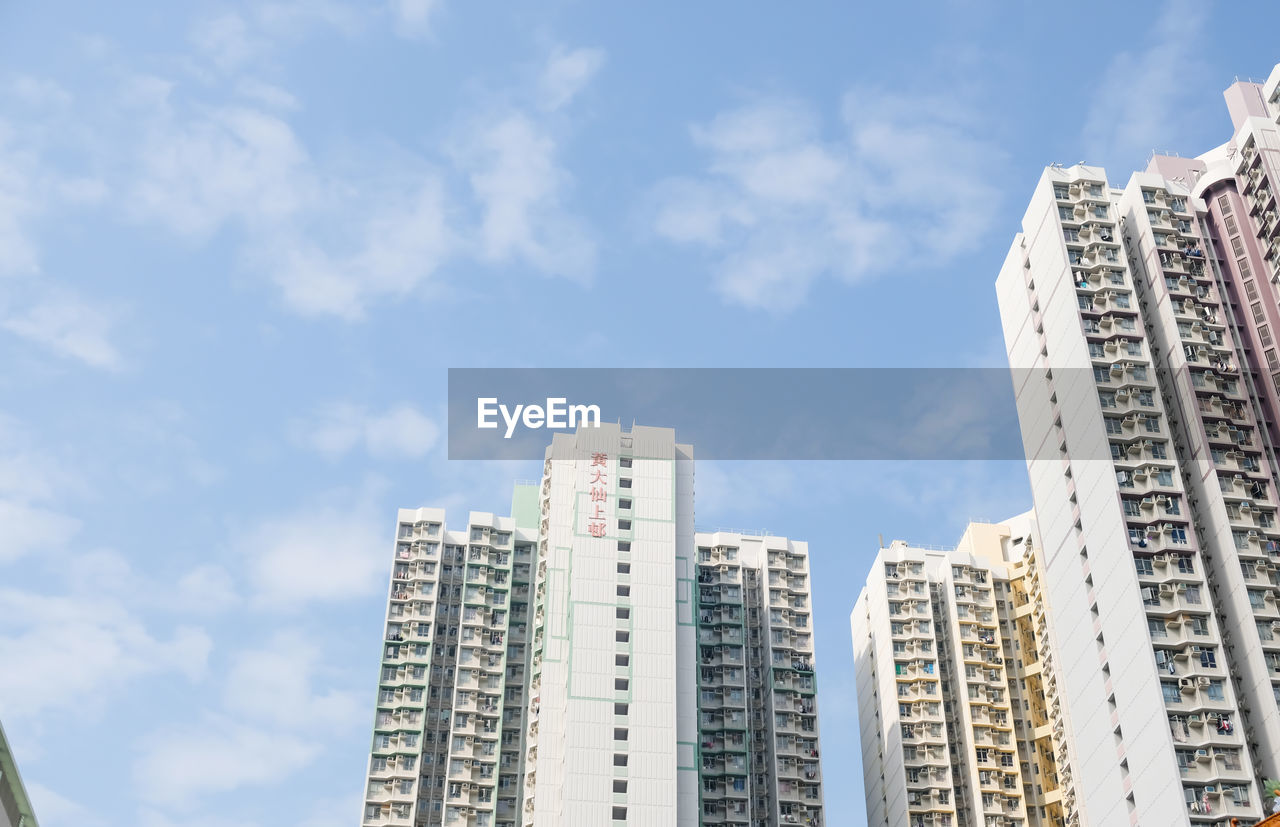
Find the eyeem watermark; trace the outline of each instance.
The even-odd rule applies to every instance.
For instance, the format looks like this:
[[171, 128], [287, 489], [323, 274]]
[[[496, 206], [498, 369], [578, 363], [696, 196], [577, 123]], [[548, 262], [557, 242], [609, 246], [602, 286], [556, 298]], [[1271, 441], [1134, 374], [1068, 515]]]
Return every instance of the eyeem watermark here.
[[600, 407], [596, 405], [569, 404], [566, 397], [547, 397], [544, 406], [535, 404], [526, 405], [518, 404], [513, 407], [499, 403], [497, 397], [478, 397], [476, 428], [484, 430], [499, 429], [499, 415], [506, 426], [504, 439], [510, 439], [518, 426], [522, 424], [526, 429], [573, 430], [580, 428], [598, 428], [600, 424]]

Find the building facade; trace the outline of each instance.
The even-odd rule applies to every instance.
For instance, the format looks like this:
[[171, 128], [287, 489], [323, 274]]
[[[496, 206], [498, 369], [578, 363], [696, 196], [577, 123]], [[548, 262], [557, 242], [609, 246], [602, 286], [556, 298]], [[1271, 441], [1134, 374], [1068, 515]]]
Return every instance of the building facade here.
[[931, 827], [1077, 825], [1077, 795], [1070, 772], [1070, 749], [1056, 704], [1057, 679], [1054, 648], [1041, 593], [1041, 563], [1033, 518], [1024, 515], [999, 525], [971, 524], [955, 549], [919, 548], [898, 540], [880, 550], [851, 617], [855, 660], [868, 824]]
[[[399, 512], [363, 825], [505, 827], [571, 824], [822, 824], [807, 555], [804, 543], [728, 534], [694, 537], [692, 447], [678, 444], [670, 429], [607, 425], [553, 438], [539, 483], [516, 486], [510, 518], [474, 511], [455, 529], [439, 508]], [[730, 546], [751, 564], [727, 566]]]
[[1158, 157], [1119, 188], [1097, 166], [1049, 167], [1040, 179], [996, 284], [1043, 551], [1043, 596], [1058, 635], [1058, 703], [1071, 745], [1081, 824], [1196, 824], [1261, 818], [1260, 781], [1280, 771], [1280, 633], [1275, 566], [1280, 563], [1275, 452], [1280, 364], [1275, 348], [1277, 249], [1273, 188], [1280, 154], [1279, 66], [1265, 84], [1236, 83], [1225, 94], [1236, 132], [1232, 140], [1198, 158]]
[[701, 823], [734, 825], [823, 824], [823, 816], [810, 575], [807, 544], [777, 536], [722, 532], [696, 534], [698, 553], [697, 577], [699, 729]]
[[0, 827], [38, 827], [32, 806], [18, 771], [17, 764], [2, 727], [0, 727]]

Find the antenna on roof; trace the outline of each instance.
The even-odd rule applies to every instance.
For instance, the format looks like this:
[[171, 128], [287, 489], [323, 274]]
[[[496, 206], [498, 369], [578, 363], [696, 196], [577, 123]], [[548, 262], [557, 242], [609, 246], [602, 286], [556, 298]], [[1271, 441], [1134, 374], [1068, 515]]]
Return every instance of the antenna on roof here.
[[884, 548], [883, 540], [883, 536], [882, 533], [878, 534], [878, 538], [879, 548], [882, 549]]

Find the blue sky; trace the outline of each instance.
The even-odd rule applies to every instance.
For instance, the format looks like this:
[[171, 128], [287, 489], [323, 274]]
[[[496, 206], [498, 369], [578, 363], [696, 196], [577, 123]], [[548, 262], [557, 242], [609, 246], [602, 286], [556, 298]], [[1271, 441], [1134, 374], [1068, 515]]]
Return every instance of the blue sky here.
[[[1156, 18], [1138, 4], [826, 4], [750, 9], [738, 3], [526, 4], [417, 0], [280, 3], [49, 3], [0, 5], [0, 712], [44, 825], [351, 825], [357, 818], [370, 729], [393, 509], [427, 504], [505, 512], [511, 479], [537, 476], [536, 464], [447, 463], [441, 437], [447, 366], [999, 366], [1002, 354], [992, 282], [1031, 188], [1046, 162], [1105, 164], [1119, 183], [1156, 147], [1196, 155], [1229, 137], [1221, 91], [1237, 76], [1265, 77], [1276, 60], [1274, 7], [1173, 2]], [[1030, 505], [1020, 463], [718, 463], [698, 466], [697, 515], [701, 527], [765, 528], [811, 542], [829, 823], [864, 823], [847, 615], [880, 535], [952, 544], [970, 517], [1006, 517]]]

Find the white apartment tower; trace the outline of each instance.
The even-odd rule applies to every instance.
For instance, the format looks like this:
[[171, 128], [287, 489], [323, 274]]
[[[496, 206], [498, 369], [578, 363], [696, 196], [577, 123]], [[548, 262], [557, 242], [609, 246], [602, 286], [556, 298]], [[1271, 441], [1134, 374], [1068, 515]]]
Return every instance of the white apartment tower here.
[[1058, 678], [1052, 654], [1055, 645], [1042, 604], [1034, 522], [1028, 514], [1000, 525], [971, 524], [956, 549], [919, 548], [898, 540], [880, 550], [851, 618], [854, 647], [868, 824], [916, 827], [1058, 827], [1074, 823], [1077, 797], [1070, 772], [1070, 751], [1055, 703]]
[[[451, 528], [438, 508], [400, 511], [363, 825], [490, 827], [617, 824], [656, 825], [822, 823], [806, 547], [782, 539], [718, 535], [707, 539], [716, 563], [698, 564], [693, 518], [693, 454], [669, 429], [607, 425], [555, 437], [547, 451], [541, 484], [517, 485], [510, 518], [472, 511], [464, 527]], [[751, 563], [752, 577], [731, 573], [718, 562], [731, 544]], [[752, 604], [713, 585], [732, 578], [753, 583]], [[729, 622], [738, 623], [736, 651], [719, 639], [734, 632], [700, 616]]]
[[1280, 430], [1280, 362], [1275, 341], [1280, 312], [1275, 283], [1280, 236], [1274, 192], [1280, 164], [1280, 73], [1279, 66], [1265, 84], [1235, 83], [1225, 94], [1235, 130], [1232, 140], [1198, 158], [1155, 157], [1120, 189], [1097, 166], [1051, 167], [1042, 175], [996, 284], [1045, 560], [1044, 597], [1058, 635], [1061, 704], [1074, 752], [1081, 824], [1218, 824], [1261, 817], [1260, 779], [1280, 775], [1280, 505], [1275, 446]]
[[625, 433], [614, 424], [572, 435], [556, 435], [547, 453], [541, 489], [538, 555], [540, 586], [545, 584], [545, 600], [533, 622], [546, 632], [542, 647], [532, 658], [531, 692], [539, 711], [530, 725], [526, 757], [525, 816], [532, 825], [632, 823], [697, 824], [696, 697], [694, 662], [693, 456], [691, 447], [677, 444], [670, 429], [636, 427]]

